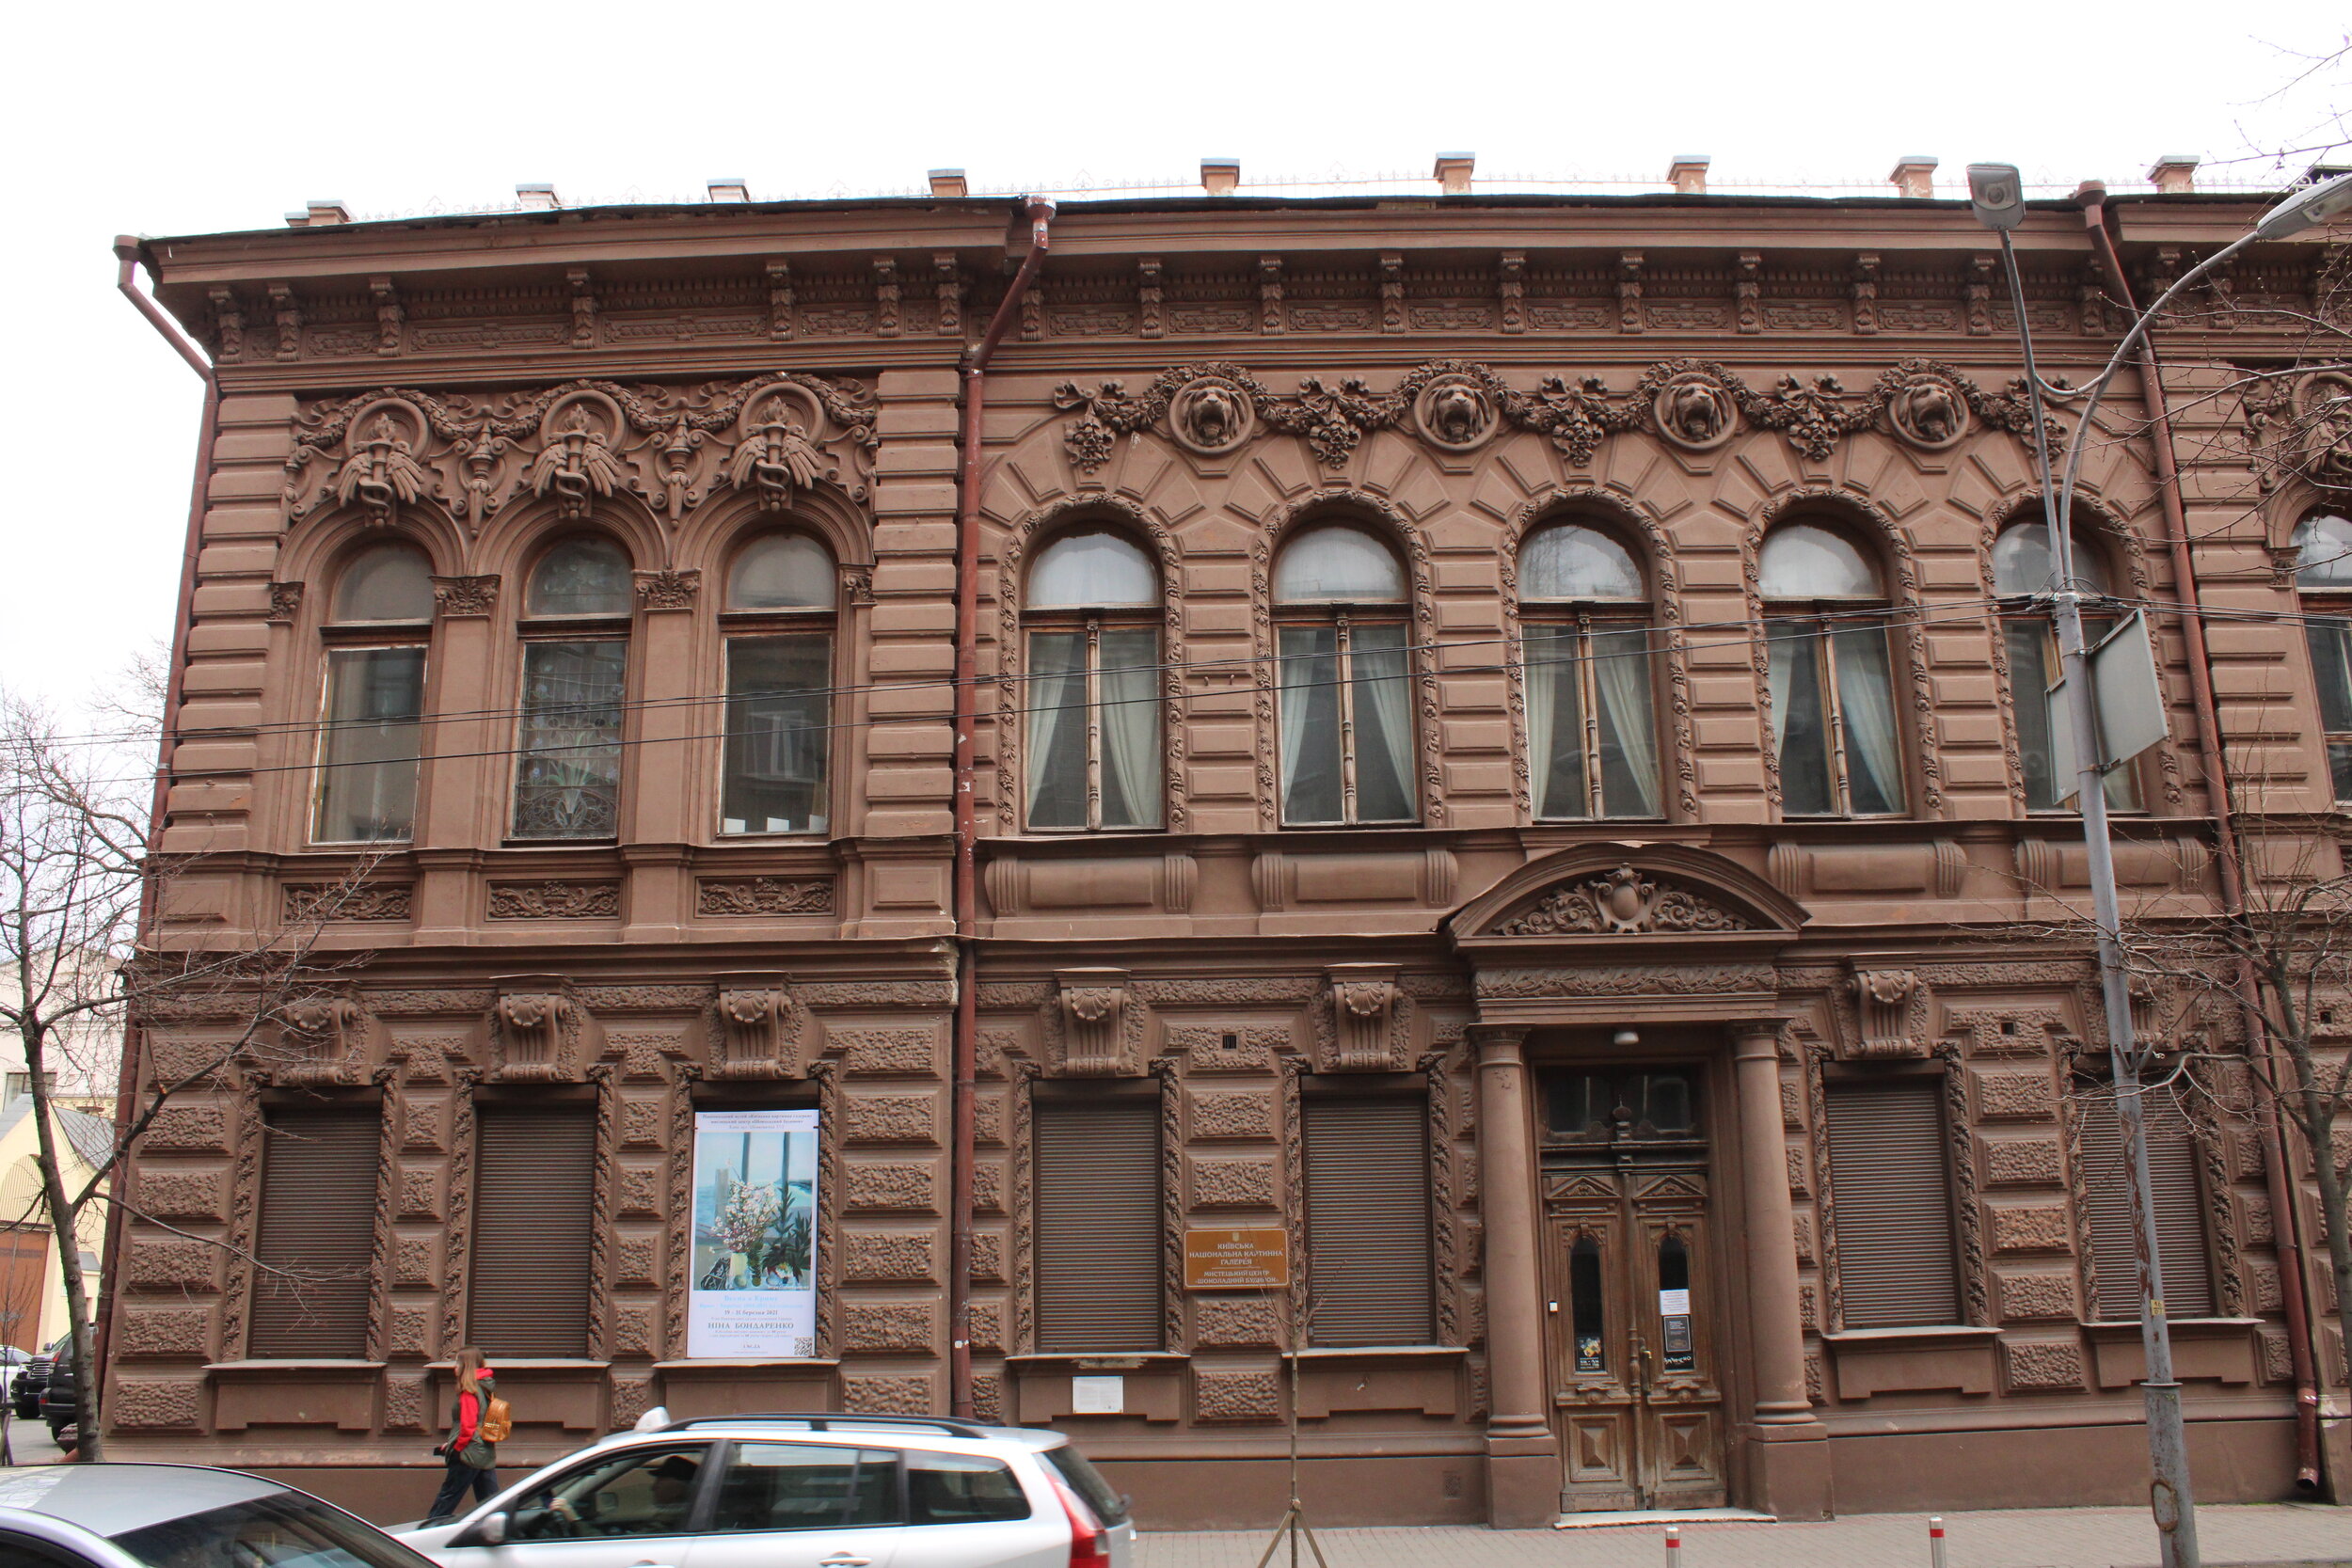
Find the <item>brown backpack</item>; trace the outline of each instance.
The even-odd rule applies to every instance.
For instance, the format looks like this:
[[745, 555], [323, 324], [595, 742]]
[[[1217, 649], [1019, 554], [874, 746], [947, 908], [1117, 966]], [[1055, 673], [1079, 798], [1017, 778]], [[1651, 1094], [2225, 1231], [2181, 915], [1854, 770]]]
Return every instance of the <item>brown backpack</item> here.
[[512, 1429], [511, 1405], [504, 1400], [494, 1395], [485, 1401], [482, 1417], [477, 1429], [479, 1437], [492, 1444], [502, 1442], [510, 1436]]

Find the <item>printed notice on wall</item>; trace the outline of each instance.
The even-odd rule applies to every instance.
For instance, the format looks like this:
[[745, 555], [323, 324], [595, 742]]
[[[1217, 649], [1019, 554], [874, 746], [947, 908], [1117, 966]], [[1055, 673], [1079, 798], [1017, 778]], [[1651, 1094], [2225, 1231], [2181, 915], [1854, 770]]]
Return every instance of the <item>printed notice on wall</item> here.
[[1072, 1413], [1075, 1415], [1103, 1414], [1119, 1414], [1123, 1412], [1123, 1376], [1074, 1375], [1072, 1379]]
[[691, 1283], [687, 1354], [693, 1358], [790, 1358], [815, 1355], [818, 1111], [696, 1112], [693, 1157]]

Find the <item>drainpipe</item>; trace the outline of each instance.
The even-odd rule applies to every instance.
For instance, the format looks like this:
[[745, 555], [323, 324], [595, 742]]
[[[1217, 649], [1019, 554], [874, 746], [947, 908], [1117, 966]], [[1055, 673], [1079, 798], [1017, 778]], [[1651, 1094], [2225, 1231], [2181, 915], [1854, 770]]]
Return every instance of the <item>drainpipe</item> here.
[[[117, 236], [113, 249], [119, 264], [117, 288], [204, 382], [204, 395], [181, 571], [170, 655], [149, 831], [149, 853], [158, 853], [165, 821], [177, 719], [183, 695], [205, 499], [213, 470], [220, 399], [216, 372], [208, 359], [135, 282], [144, 247], [135, 236]], [[87, 1415], [97, 1416], [108, 1354], [112, 1311], [119, 1273], [123, 1214], [120, 1205], [109, 1203], [106, 1210], [101, 1296], [97, 1310], [91, 1386], [81, 1390]], [[126, 1018], [117, 1093], [116, 1126], [127, 1126], [135, 1109], [142, 1029], [135, 1019]], [[142, 889], [140, 919], [141, 940], [152, 929], [156, 915], [156, 889], [151, 878]], [[127, 1172], [119, 1166], [112, 1179], [115, 1191], [122, 1191]]]
[[959, 955], [952, 1047], [951, 1251], [948, 1287], [952, 1415], [970, 1419], [975, 1414], [971, 1341], [971, 1282], [976, 1162], [975, 1110], [977, 1052], [976, 810], [974, 793], [974, 735], [977, 719], [977, 653], [979, 582], [982, 425], [986, 365], [1009, 326], [1047, 252], [1054, 202], [1032, 197], [1025, 204], [1030, 227], [1029, 246], [978, 344], [967, 349], [961, 360], [961, 467], [958, 490], [953, 752], [953, 912]]
[[[2216, 822], [2217, 860], [2225, 910], [2233, 921], [2246, 913], [2243, 870], [2232, 811], [2223, 745], [2167, 401], [2152, 331], [2142, 337], [2137, 350], [2159, 497], [2176, 588], [2185, 610], [2181, 620], [2198, 723], [2199, 754]], [[2265, 1095], [2259, 1123], [2296, 1391], [2297, 1492], [2315, 1496], [2321, 1488], [2317, 1388], [2298, 1211], [2292, 1198], [2283, 1127], [2275, 1098]], [[2076, 192], [2085, 221], [2111, 293], [2128, 310], [2137, 309], [2105, 215], [2106, 187], [2090, 181]], [[2241, 959], [2235, 985], [2250, 1048], [2276, 1057], [2257, 1006], [2250, 966]]]

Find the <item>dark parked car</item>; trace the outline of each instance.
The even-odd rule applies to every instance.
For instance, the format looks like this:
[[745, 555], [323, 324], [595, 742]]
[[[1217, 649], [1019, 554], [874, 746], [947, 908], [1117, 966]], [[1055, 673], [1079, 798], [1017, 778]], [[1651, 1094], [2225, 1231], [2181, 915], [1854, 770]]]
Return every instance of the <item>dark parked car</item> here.
[[41, 1395], [49, 1380], [54, 1365], [65, 1353], [70, 1341], [70, 1335], [60, 1337], [21, 1369], [13, 1383], [11, 1392], [15, 1416], [30, 1419], [40, 1417]]
[[39, 1416], [49, 1427], [53, 1440], [65, 1447], [70, 1440], [78, 1441], [79, 1403], [75, 1370], [70, 1356], [61, 1349], [54, 1360], [40, 1396]]

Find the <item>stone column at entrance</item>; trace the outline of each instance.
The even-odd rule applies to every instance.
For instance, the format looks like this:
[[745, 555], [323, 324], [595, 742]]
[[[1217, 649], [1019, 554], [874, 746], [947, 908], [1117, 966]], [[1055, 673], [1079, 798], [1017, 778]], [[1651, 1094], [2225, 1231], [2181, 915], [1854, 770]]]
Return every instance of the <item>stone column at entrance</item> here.
[[1488, 1523], [1495, 1528], [1526, 1528], [1549, 1524], [1558, 1514], [1561, 1475], [1550, 1420], [1544, 1352], [1540, 1270], [1541, 1241], [1522, 1029], [1478, 1025], [1471, 1032], [1478, 1047], [1480, 1197], [1485, 1240], [1483, 1265], [1489, 1389], [1486, 1435]]
[[1786, 1519], [1828, 1517], [1833, 1507], [1825, 1429], [1813, 1413], [1805, 1386], [1800, 1291], [1779, 1077], [1778, 1022], [1738, 1025], [1734, 1053], [1747, 1239], [1745, 1247], [1755, 1406], [1747, 1433], [1750, 1467], [1747, 1503]]

